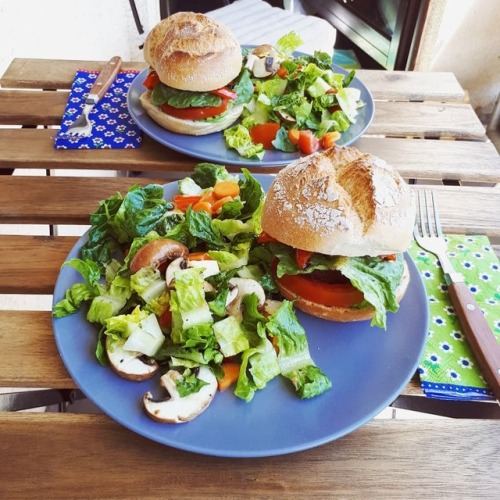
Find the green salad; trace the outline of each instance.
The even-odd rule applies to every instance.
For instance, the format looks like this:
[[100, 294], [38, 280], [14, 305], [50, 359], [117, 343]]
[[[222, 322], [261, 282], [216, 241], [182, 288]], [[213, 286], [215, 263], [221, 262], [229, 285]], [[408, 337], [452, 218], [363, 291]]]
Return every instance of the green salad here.
[[148, 393], [143, 396], [144, 407], [150, 417], [161, 422], [184, 422], [192, 419], [207, 407], [217, 391], [231, 387], [236, 397], [248, 402], [274, 378], [280, 376], [287, 378], [301, 399], [320, 395], [331, 387], [331, 383], [310, 356], [306, 335], [294, 312], [293, 304], [278, 295], [270, 270], [273, 256], [268, 248], [259, 244], [257, 238], [261, 232], [260, 217], [265, 195], [259, 182], [244, 168], [241, 177], [230, 175], [223, 166], [200, 162], [192, 175], [178, 182], [179, 193], [170, 201], [163, 200], [163, 186], [152, 184], [144, 187], [134, 186], [124, 195], [118, 193], [101, 202], [97, 211], [90, 216], [91, 227], [80, 256], [63, 263], [78, 271], [82, 278], [67, 290], [64, 298], [53, 306], [54, 318], [62, 318], [82, 309], [88, 321], [96, 327], [96, 360], [132, 382], [158, 376], [167, 393], [163, 400], [156, 400]]
[[331, 147], [356, 120], [360, 107], [364, 106], [359, 89], [350, 86], [355, 76], [354, 70], [346, 75], [335, 72], [332, 68], [332, 57], [324, 52], [316, 52], [312, 55], [292, 55], [303, 43], [300, 37], [293, 32], [279, 39], [275, 47], [263, 45], [251, 50], [245, 51], [241, 81], [252, 81], [254, 91], [251, 97], [246, 91], [241, 122], [223, 131], [227, 147], [235, 149], [242, 157], [262, 159], [266, 149], [309, 154], [321, 148]]

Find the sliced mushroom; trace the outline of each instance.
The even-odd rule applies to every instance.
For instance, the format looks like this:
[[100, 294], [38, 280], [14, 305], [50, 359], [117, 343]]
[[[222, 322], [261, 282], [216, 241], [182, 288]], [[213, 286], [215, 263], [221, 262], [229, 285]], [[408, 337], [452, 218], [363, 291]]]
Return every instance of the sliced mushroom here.
[[169, 239], [161, 239], [146, 244], [136, 252], [131, 261], [129, 267], [132, 274], [134, 274], [142, 268], [153, 265], [157, 267], [164, 262], [171, 261], [179, 257], [185, 257], [189, 252], [188, 248], [180, 242]]
[[254, 76], [258, 78], [264, 78], [276, 73], [281, 65], [282, 59], [277, 51], [273, 46], [266, 44], [256, 47], [247, 57], [247, 62], [246, 67], [251, 70]]
[[159, 366], [157, 362], [137, 352], [129, 351], [123, 349], [124, 342], [115, 342], [111, 349], [109, 340], [109, 336], [106, 342], [106, 351], [108, 359], [113, 370], [122, 378], [133, 381], [143, 381], [151, 378], [157, 373]]
[[282, 302], [278, 300], [268, 299], [264, 302], [263, 309], [265, 315], [270, 316], [276, 312], [280, 307], [282, 304]]
[[229, 283], [237, 288], [238, 291], [235, 298], [227, 305], [226, 309], [229, 315], [235, 316], [236, 318], [241, 319], [242, 317], [242, 301], [245, 295], [256, 294], [258, 299], [258, 306], [262, 307], [266, 299], [264, 290], [260, 284], [253, 279], [247, 278], [235, 278], [230, 278]]
[[173, 260], [168, 266], [165, 273], [165, 277], [167, 286], [172, 286], [175, 272], [186, 268], [186, 260], [184, 256]]
[[181, 398], [177, 389], [177, 381], [182, 379], [182, 375], [178, 372], [174, 370], [170, 370], [163, 375], [160, 380], [161, 385], [167, 390], [169, 397], [161, 400], [154, 400], [151, 392], [147, 392], [143, 397], [143, 403], [147, 415], [155, 421], [167, 423], [183, 423], [192, 420], [206, 409], [213, 399], [217, 388], [217, 379], [210, 369], [206, 367], [200, 367], [198, 372], [197, 377], [207, 383], [197, 392]]
[[[165, 275], [167, 285], [172, 287], [175, 273], [176, 272], [182, 269], [191, 268], [203, 268], [202, 275], [203, 279], [218, 274], [220, 270], [217, 260], [201, 260], [203, 261], [189, 260], [189, 255], [188, 258], [180, 257], [172, 261], [167, 268]], [[213, 291], [213, 287], [209, 283], [205, 282], [204, 287], [205, 292]]]

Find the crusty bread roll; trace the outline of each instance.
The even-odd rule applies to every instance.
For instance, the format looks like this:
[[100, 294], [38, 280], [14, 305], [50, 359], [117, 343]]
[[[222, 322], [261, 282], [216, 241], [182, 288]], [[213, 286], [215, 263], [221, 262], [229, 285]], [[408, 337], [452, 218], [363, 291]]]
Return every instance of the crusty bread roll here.
[[[289, 300], [295, 300], [294, 305], [299, 309], [308, 314], [328, 320], [342, 322], [351, 322], [368, 320], [373, 317], [375, 312], [373, 307], [369, 306], [361, 308], [357, 308], [333, 306], [329, 306], [317, 303], [297, 295], [287, 288], [278, 280], [275, 281], [282, 296]], [[406, 292], [410, 279], [409, 269], [405, 261], [404, 266], [404, 273], [400, 284], [396, 293], [396, 299], [399, 303]]]
[[244, 110], [242, 105], [232, 106], [226, 113], [223, 118], [215, 121], [205, 120], [187, 120], [174, 117], [165, 113], [151, 102], [151, 92], [147, 91], [140, 96], [140, 101], [144, 109], [149, 116], [162, 127], [175, 133], [197, 136], [206, 135], [226, 129], [236, 121]]
[[145, 60], [157, 73], [161, 81], [168, 86], [181, 90], [200, 91], [209, 91], [223, 87], [239, 75], [242, 65], [242, 55], [241, 48], [235, 36], [230, 29], [217, 21], [202, 14], [190, 12], [179, 12], [162, 20], [151, 30], [146, 39], [143, 52]]
[[376, 256], [404, 252], [411, 244], [415, 215], [415, 205], [413, 192], [397, 172], [388, 166], [383, 160], [350, 147], [334, 147], [296, 160], [278, 173], [267, 194], [262, 217], [262, 227], [265, 232], [279, 241], [292, 247], [328, 255], [357, 256]]

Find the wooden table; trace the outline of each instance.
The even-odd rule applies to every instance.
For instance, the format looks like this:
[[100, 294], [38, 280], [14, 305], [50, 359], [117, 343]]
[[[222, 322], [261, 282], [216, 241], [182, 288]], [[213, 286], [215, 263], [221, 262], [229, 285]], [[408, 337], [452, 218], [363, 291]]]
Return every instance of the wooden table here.
[[[331, 496], [376, 498], [417, 496], [498, 498], [500, 487], [500, 425], [495, 420], [443, 419], [375, 420], [343, 438], [318, 448], [282, 457], [237, 460], [200, 456], [156, 444], [128, 431], [102, 414], [0, 412], [0, 498], [43, 497], [239, 498], [246, 497], [326, 498]], [[5, 175], [0, 178], [0, 224], [82, 225], [82, 230], [100, 200], [135, 183], [165, 182], [164, 175], [181, 176], [191, 171], [196, 160], [172, 151], [146, 137], [141, 149], [129, 150], [56, 151], [53, 147], [54, 128], [59, 125], [75, 70], [79, 67], [99, 69], [100, 62], [14, 59], [0, 82], [0, 171], [41, 169], [41, 175]], [[488, 235], [496, 243], [500, 237], [500, 190], [493, 185], [500, 182], [500, 159], [456, 79], [451, 73], [414, 73], [358, 70], [358, 75], [371, 91], [376, 101], [376, 115], [366, 134], [354, 146], [384, 158], [407, 179], [417, 180], [416, 190], [433, 182], [446, 232]], [[1, 309], [0, 322], [0, 387], [77, 389], [58, 356], [52, 333], [50, 311]], [[24, 296], [51, 294], [60, 267], [77, 236], [38, 235], [28, 234], [0, 234], [0, 293]], [[124, 173], [142, 172], [141, 177], [118, 176], [96, 177], [94, 170]], [[60, 169], [77, 170], [79, 177], [53, 175]], [[421, 394], [415, 382], [406, 389], [404, 394]], [[255, 167], [254, 172], [275, 173], [276, 167]], [[141, 69], [145, 64], [125, 63], [125, 67]]]

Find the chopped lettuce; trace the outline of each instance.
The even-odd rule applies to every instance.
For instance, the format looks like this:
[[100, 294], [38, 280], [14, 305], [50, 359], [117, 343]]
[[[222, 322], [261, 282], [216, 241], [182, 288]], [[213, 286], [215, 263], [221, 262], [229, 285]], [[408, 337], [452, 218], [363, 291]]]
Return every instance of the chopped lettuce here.
[[[72, 284], [64, 298], [54, 305], [53, 314], [55, 318], [74, 313], [85, 304], [89, 306], [86, 319], [99, 329], [96, 338], [96, 357], [103, 366], [107, 364], [106, 350], [118, 345], [125, 349], [157, 360], [162, 366], [179, 370], [184, 378], [180, 390], [190, 394], [198, 387], [195, 368], [208, 365], [219, 378], [223, 376], [222, 363], [228, 357], [236, 357], [241, 363], [240, 375], [235, 388], [236, 396], [249, 401], [275, 377], [281, 375], [291, 380], [300, 397], [311, 397], [325, 391], [329, 382], [310, 358], [305, 335], [298, 324], [291, 308], [276, 305], [274, 314], [260, 310], [258, 295], [250, 294], [243, 297], [238, 315], [229, 315], [227, 306], [231, 278], [237, 276], [257, 280], [268, 293], [277, 291], [269, 269], [274, 256], [287, 253], [280, 248], [275, 255], [270, 249], [255, 244], [256, 238], [262, 231], [261, 218], [265, 194], [259, 182], [245, 168], [239, 176], [229, 173], [224, 166], [208, 163], [199, 163], [190, 177], [179, 181], [179, 191], [185, 194], [199, 194], [223, 181], [239, 182], [239, 195], [224, 205], [220, 213], [213, 217], [203, 211], [172, 210], [173, 205], [163, 200], [163, 187], [154, 184], [144, 187], [133, 186], [125, 196], [117, 194], [101, 202], [99, 208], [91, 217], [92, 224], [87, 242], [82, 251], [82, 258], [68, 260], [64, 265], [74, 267], [84, 281]], [[175, 271], [171, 287], [166, 286], [163, 271], [150, 266], [131, 274], [129, 265], [136, 252], [145, 245], [165, 237], [181, 241], [193, 252], [207, 252], [213, 261], [193, 261], [186, 268]], [[267, 99], [281, 99], [279, 85], [266, 85], [268, 92], [278, 92]], [[283, 265], [293, 266], [292, 259], [283, 258]], [[278, 355], [271, 340], [274, 336], [280, 353]], [[299, 99], [293, 102], [298, 106], [303, 102]]]
[[215, 336], [219, 344], [221, 351], [225, 357], [233, 356], [242, 352], [249, 348], [249, 342], [237, 319], [233, 316], [229, 316], [217, 322], [213, 326]]
[[278, 354], [278, 361], [281, 373], [292, 381], [300, 398], [308, 398], [319, 395], [331, 388], [331, 382], [321, 370], [316, 367], [310, 355], [305, 331], [298, 321], [293, 309], [292, 302], [285, 300], [277, 311], [270, 317], [266, 327], [271, 336], [275, 338], [279, 349]]
[[240, 124], [238, 124], [224, 130], [223, 134], [227, 147], [234, 149], [239, 153], [239, 155], [245, 158], [255, 158], [262, 161], [264, 154], [264, 149], [262, 144], [254, 144], [250, 136], [249, 130]]
[[198, 269], [190, 268], [174, 272], [174, 289], [171, 296], [171, 306], [172, 312], [179, 314], [182, 322], [181, 329], [185, 330], [194, 326], [207, 323], [213, 323], [212, 315], [205, 297], [203, 287], [203, 279]]
[[278, 51], [284, 56], [289, 56], [296, 50], [304, 43], [302, 37], [293, 31], [284, 35], [278, 39], [275, 46]]

